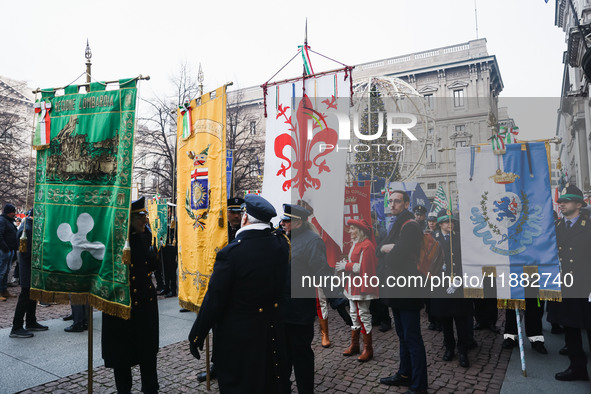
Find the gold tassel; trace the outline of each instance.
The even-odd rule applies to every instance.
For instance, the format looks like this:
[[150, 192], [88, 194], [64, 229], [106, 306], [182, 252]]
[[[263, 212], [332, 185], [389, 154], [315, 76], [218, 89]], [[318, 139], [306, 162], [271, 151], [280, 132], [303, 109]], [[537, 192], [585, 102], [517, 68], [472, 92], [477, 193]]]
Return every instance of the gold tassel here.
[[21, 253], [26, 253], [27, 251], [27, 238], [26, 231], [23, 231], [21, 236], [19, 240], [19, 247], [18, 251]]
[[126, 239], [125, 245], [123, 249], [122, 256], [122, 260], [123, 264], [129, 265], [131, 262], [131, 250], [128, 239]]
[[560, 290], [552, 290], [540, 289], [539, 294], [539, 296], [540, 300], [549, 301], [562, 302], [562, 295]]
[[516, 309], [525, 310], [525, 300], [515, 299], [498, 299], [497, 302], [497, 308], [500, 309]]

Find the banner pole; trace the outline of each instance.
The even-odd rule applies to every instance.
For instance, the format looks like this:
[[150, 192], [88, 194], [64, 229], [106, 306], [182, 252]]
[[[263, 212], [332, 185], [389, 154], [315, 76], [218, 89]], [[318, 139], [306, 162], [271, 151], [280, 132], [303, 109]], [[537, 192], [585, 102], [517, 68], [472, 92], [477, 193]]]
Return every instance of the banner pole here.
[[516, 318], [518, 331], [518, 338], [520, 355], [521, 361], [522, 373], [524, 377], [527, 377], [524, 351], [523, 338], [521, 326], [521, 322], [519, 308], [515, 307]]
[[207, 391], [210, 391], [211, 387], [210, 386], [210, 353], [209, 338], [209, 334], [206, 338], [205, 342], [206, 352], [206, 387]]
[[90, 394], [94, 393], [93, 392], [93, 308], [87, 301], [88, 317], [88, 391], [86, 391]]

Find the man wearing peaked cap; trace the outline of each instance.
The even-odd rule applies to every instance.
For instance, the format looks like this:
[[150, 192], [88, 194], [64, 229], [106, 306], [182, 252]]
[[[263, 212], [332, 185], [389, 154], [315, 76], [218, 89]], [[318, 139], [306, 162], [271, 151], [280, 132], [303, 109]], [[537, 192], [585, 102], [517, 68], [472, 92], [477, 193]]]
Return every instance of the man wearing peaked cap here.
[[415, 216], [415, 220], [419, 223], [420, 226], [422, 231], [425, 231], [427, 228], [426, 216], [427, 212], [426, 208], [422, 205], [417, 205], [413, 207], [413, 212]]
[[201, 358], [199, 353], [211, 328], [215, 326], [215, 339], [213, 343], [213, 355], [220, 392], [226, 393], [263, 392], [281, 392], [280, 388], [289, 377], [282, 375], [283, 333], [281, 329], [281, 311], [284, 295], [285, 279], [288, 275], [289, 241], [284, 235], [273, 231], [269, 221], [276, 216], [276, 211], [268, 201], [257, 195], [247, 195], [244, 201], [241, 228], [237, 231], [235, 239], [218, 252], [205, 298], [189, 335], [190, 350], [194, 357]]
[[312, 349], [312, 343], [314, 335], [314, 320], [317, 315], [316, 302], [316, 288], [311, 285], [303, 285], [303, 278], [316, 278], [324, 276], [329, 276], [333, 273], [327, 262], [325, 245], [315, 228], [307, 219], [312, 213], [305, 208], [295, 204], [283, 204], [284, 213], [281, 217], [281, 224], [291, 241], [291, 253], [290, 266], [286, 280], [287, 285], [285, 291], [286, 306], [283, 314], [286, 342], [286, 361], [283, 374], [288, 377], [283, 388], [283, 392], [291, 392], [291, 383], [288, 379], [294, 369], [298, 393], [314, 393], [314, 353]]
[[573, 185], [569, 185], [558, 198], [559, 208], [563, 216], [562, 219], [556, 221], [556, 235], [559, 258], [564, 281], [566, 273], [572, 275], [572, 286], [562, 286], [562, 303], [553, 302], [549, 304], [547, 318], [550, 323], [564, 325], [565, 341], [570, 364], [566, 370], [555, 375], [555, 379], [563, 381], [582, 380], [588, 380], [587, 363], [587, 356], [583, 350], [581, 333], [582, 329], [591, 330], [591, 287], [589, 265], [589, 257], [591, 253], [591, 223], [588, 217], [581, 213], [581, 208], [586, 206], [581, 190]]
[[[227, 200], [228, 233], [228, 243], [231, 243], [235, 238], [237, 232], [240, 228], [243, 209], [242, 207], [246, 201], [239, 197], [234, 197]], [[217, 379], [217, 371], [214, 363], [212, 363], [210, 370], [210, 379]], [[207, 377], [207, 372], [205, 371], [197, 374], [197, 379], [200, 383], [206, 381]], [[214, 326], [213, 331], [213, 341], [215, 341], [216, 335]], [[212, 354], [212, 360], [215, 358]]]
[[131, 303], [131, 318], [127, 320], [103, 313], [102, 318], [102, 355], [106, 367], [114, 369], [116, 387], [118, 392], [131, 392], [132, 384], [132, 376], [131, 367], [139, 363], [143, 393], [156, 393], [159, 389], [157, 374], [157, 355], [159, 348], [159, 325], [157, 295], [152, 280], [152, 273], [156, 268], [156, 257], [151, 249], [152, 237], [148, 224], [147, 211], [145, 204], [145, 198], [142, 197], [132, 203], [131, 208], [129, 235], [129, 244], [131, 251], [131, 260], [129, 266], [129, 276]]

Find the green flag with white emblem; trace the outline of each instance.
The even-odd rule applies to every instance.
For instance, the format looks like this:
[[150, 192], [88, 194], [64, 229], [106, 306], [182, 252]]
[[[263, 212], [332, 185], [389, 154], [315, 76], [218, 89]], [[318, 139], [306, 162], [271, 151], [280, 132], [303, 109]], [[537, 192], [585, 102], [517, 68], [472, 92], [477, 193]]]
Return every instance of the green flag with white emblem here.
[[123, 261], [123, 250], [127, 241], [131, 191], [136, 96], [136, 79], [119, 80], [119, 89], [105, 90], [105, 83], [92, 83], [87, 93], [79, 93], [79, 86], [66, 87], [63, 95], [57, 95], [53, 89], [42, 92], [42, 100], [52, 102], [49, 111], [51, 127], [49, 145], [44, 149], [37, 152], [32, 258], [31, 294], [34, 298], [47, 301], [82, 303], [87, 300], [96, 308], [113, 315], [128, 318], [130, 314], [130, 302], [128, 268]]

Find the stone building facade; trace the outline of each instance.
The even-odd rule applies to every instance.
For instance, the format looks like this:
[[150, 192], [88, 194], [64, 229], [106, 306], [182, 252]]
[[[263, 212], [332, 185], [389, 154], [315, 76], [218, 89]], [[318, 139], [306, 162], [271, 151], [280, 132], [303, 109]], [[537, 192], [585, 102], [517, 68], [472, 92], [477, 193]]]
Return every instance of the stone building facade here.
[[[486, 143], [497, 123], [510, 127], [514, 125], [506, 112], [498, 109], [498, 96], [504, 87], [496, 57], [488, 53], [485, 39], [478, 39], [463, 43], [356, 65], [353, 71], [353, 79], [354, 83], [373, 77], [383, 76], [399, 78], [412, 86], [417, 92], [423, 96], [426, 103], [426, 116], [434, 122], [428, 122], [428, 128], [418, 144], [414, 145], [410, 155], [405, 156], [405, 161], [422, 163], [422, 169], [410, 180], [419, 182], [429, 198], [433, 198], [440, 183], [453, 194], [454, 202], [457, 193], [455, 178], [455, 159], [454, 148], [473, 144]], [[260, 123], [264, 128], [262, 89], [257, 86], [241, 90], [241, 105], [245, 105], [253, 115], [259, 117]], [[259, 133], [258, 139], [265, 134]]]

